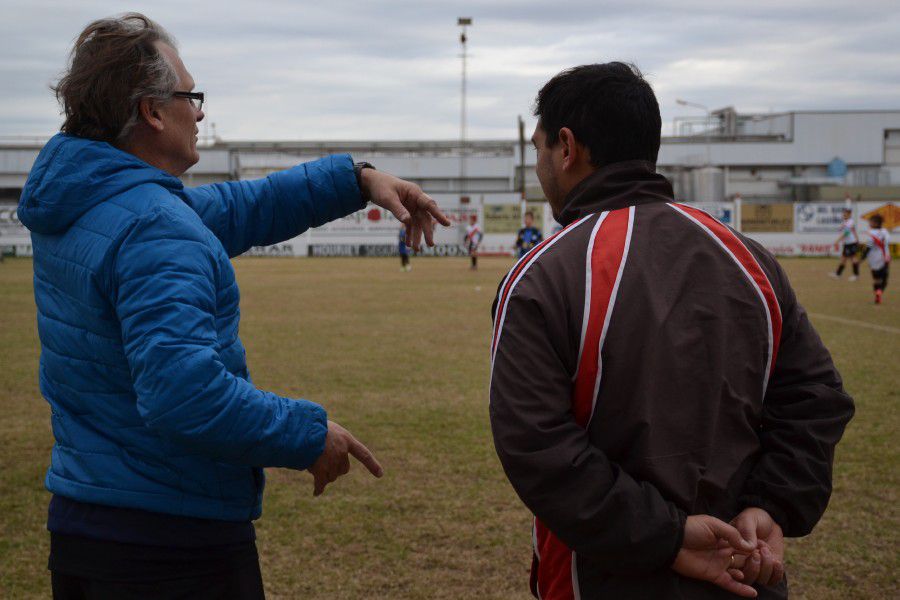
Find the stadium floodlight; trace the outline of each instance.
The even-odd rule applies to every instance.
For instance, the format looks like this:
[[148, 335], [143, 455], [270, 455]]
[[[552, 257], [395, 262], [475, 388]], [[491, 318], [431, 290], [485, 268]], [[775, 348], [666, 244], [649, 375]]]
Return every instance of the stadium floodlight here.
[[466, 111], [467, 75], [467, 41], [466, 28], [474, 23], [472, 17], [459, 17], [457, 23], [462, 29], [460, 35], [460, 41], [462, 48], [461, 58], [462, 64], [461, 103], [460, 136], [460, 184], [459, 186], [461, 197], [465, 197], [466, 187], [466, 120], [467, 116]]
[[699, 103], [691, 102], [679, 98], [676, 99], [676, 103], [683, 106], [698, 108], [706, 112], [706, 126], [705, 130], [706, 148], [706, 167], [711, 166], [711, 139], [710, 128], [712, 121], [712, 117], [710, 109], [705, 105]]

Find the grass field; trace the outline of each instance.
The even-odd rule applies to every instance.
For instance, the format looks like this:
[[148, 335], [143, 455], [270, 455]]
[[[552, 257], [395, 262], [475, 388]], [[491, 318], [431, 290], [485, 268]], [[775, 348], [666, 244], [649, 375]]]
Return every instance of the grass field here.
[[[463, 259], [415, 259], [412, 273], [400, 273], [396, 261], [386, 259], [238, 259], [235, 263], [243, 296], [241, 330], [256, 385], [282, 394], [317, 401], [372, 449], [385, 467], [386, 477], [375, 481], [358, 468], [314, 500], [308, 474], [269, 469], [264, 515], [256, 524], [267, 595], [274, 598], [527, 598], [530, 539], [529, 516], [505, 480], [492, 448], [487, 413], [489, 310], [498, 280], [511, 263], [502, 259], [482, 260], [482, 270], [472, 273]], [[794, 598], [898, 598], [900, 512], [898, 508], [900, 388], [900, 284], [893, 282], [881, 307], [871, 305], [868, 271], [856, 284], [825, 277], [833, 261], [797, 259], [783, 263], [857, 403], [857, 414], [837, 452], [834, 496], [825, 517], [811, 536], [788, 544], [788, 571]], [[49, 597], [48, 536], [44, 528], [49, 495], [42, 486], [52, 441], [48, 410], [37, 387], [38, 342], [36, 333], [30, 260], [12, 259], [0, 265], [0, 528], [0, 598]]]

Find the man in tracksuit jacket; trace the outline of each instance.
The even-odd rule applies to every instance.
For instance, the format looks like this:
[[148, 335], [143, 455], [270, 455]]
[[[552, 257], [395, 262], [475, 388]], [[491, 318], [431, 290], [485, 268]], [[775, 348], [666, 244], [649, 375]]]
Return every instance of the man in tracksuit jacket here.
[[494, 306], [490, 411], [496, 451], [515, 490], [534, 515], [532, 591], [543, 600], [571, 598], [669, 598], [786, 597], [782, 536], [808, 535], [830, 499], [833, 450], [854, 410], [827, 351], [797, 301], [783, 269], [766, 250], [701, 211], [675, 202], [669, 182], [654, 171], [660, 140], [660, 113], [652, 90], [634, 67], [620, 63], [581, 66], [557, 75], [537, 96], [536, 170], [555, 217], [565, 227], [524, 256], [502, 281]]

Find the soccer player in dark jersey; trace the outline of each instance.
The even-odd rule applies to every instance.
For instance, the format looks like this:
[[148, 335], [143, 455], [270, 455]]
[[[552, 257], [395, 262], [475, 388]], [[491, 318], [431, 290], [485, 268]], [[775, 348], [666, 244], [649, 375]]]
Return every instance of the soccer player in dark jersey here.
[[519, 230], [516, 241], [516, 246], [519, 258], [522, 257], [535, 246], [543, 240], [542, 234], [540, 230], [534, 226], [534, 216], [533, 212], [529, 211], [525, 213], [525, 227]]
[[411, 271], [411, 266], [409, 256], [409, 250], [406, 241], [406, 230], [405, 226], [401, 224], [399, 231], [398, 244], [398, 251], [401, 261], [401, 271]]

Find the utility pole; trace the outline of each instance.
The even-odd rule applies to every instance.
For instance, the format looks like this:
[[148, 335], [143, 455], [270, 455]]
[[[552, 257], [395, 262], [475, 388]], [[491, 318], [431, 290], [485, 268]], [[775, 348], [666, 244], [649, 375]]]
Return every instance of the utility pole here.
[[517, 186], [520, 192], [520, 197], [522, 201], [526, 200], [526, 187], [525, 158], [526, 143], [525, 138], [525, 124], [520, 114], [518, 120], [519, 148], [519, 175], [517, 183]]
[[461, 28], [460, 39], [462, 50], [461, 58], [462, 62], [461, 97], [460, 143], [460, 188], [461, 196], [465, 197], [466, 187], [466, 156], [467, 152], [466, 143], [466, 130], [467, 122], [466, 105], [467, 83], [467, 27], [473, 24], [472, 18], [468, 17], [458, 17], [458, 24]]
[[519, 148], [519, 176], [517, 184], [520, 194], [520, 222], [524, 225], [524, 216], [527, 209], [526, 178], [525, 167], [526, 162], [525, 159], [526, 144], [525, 139], [525, 124], [520, 114], [518, 120]]

